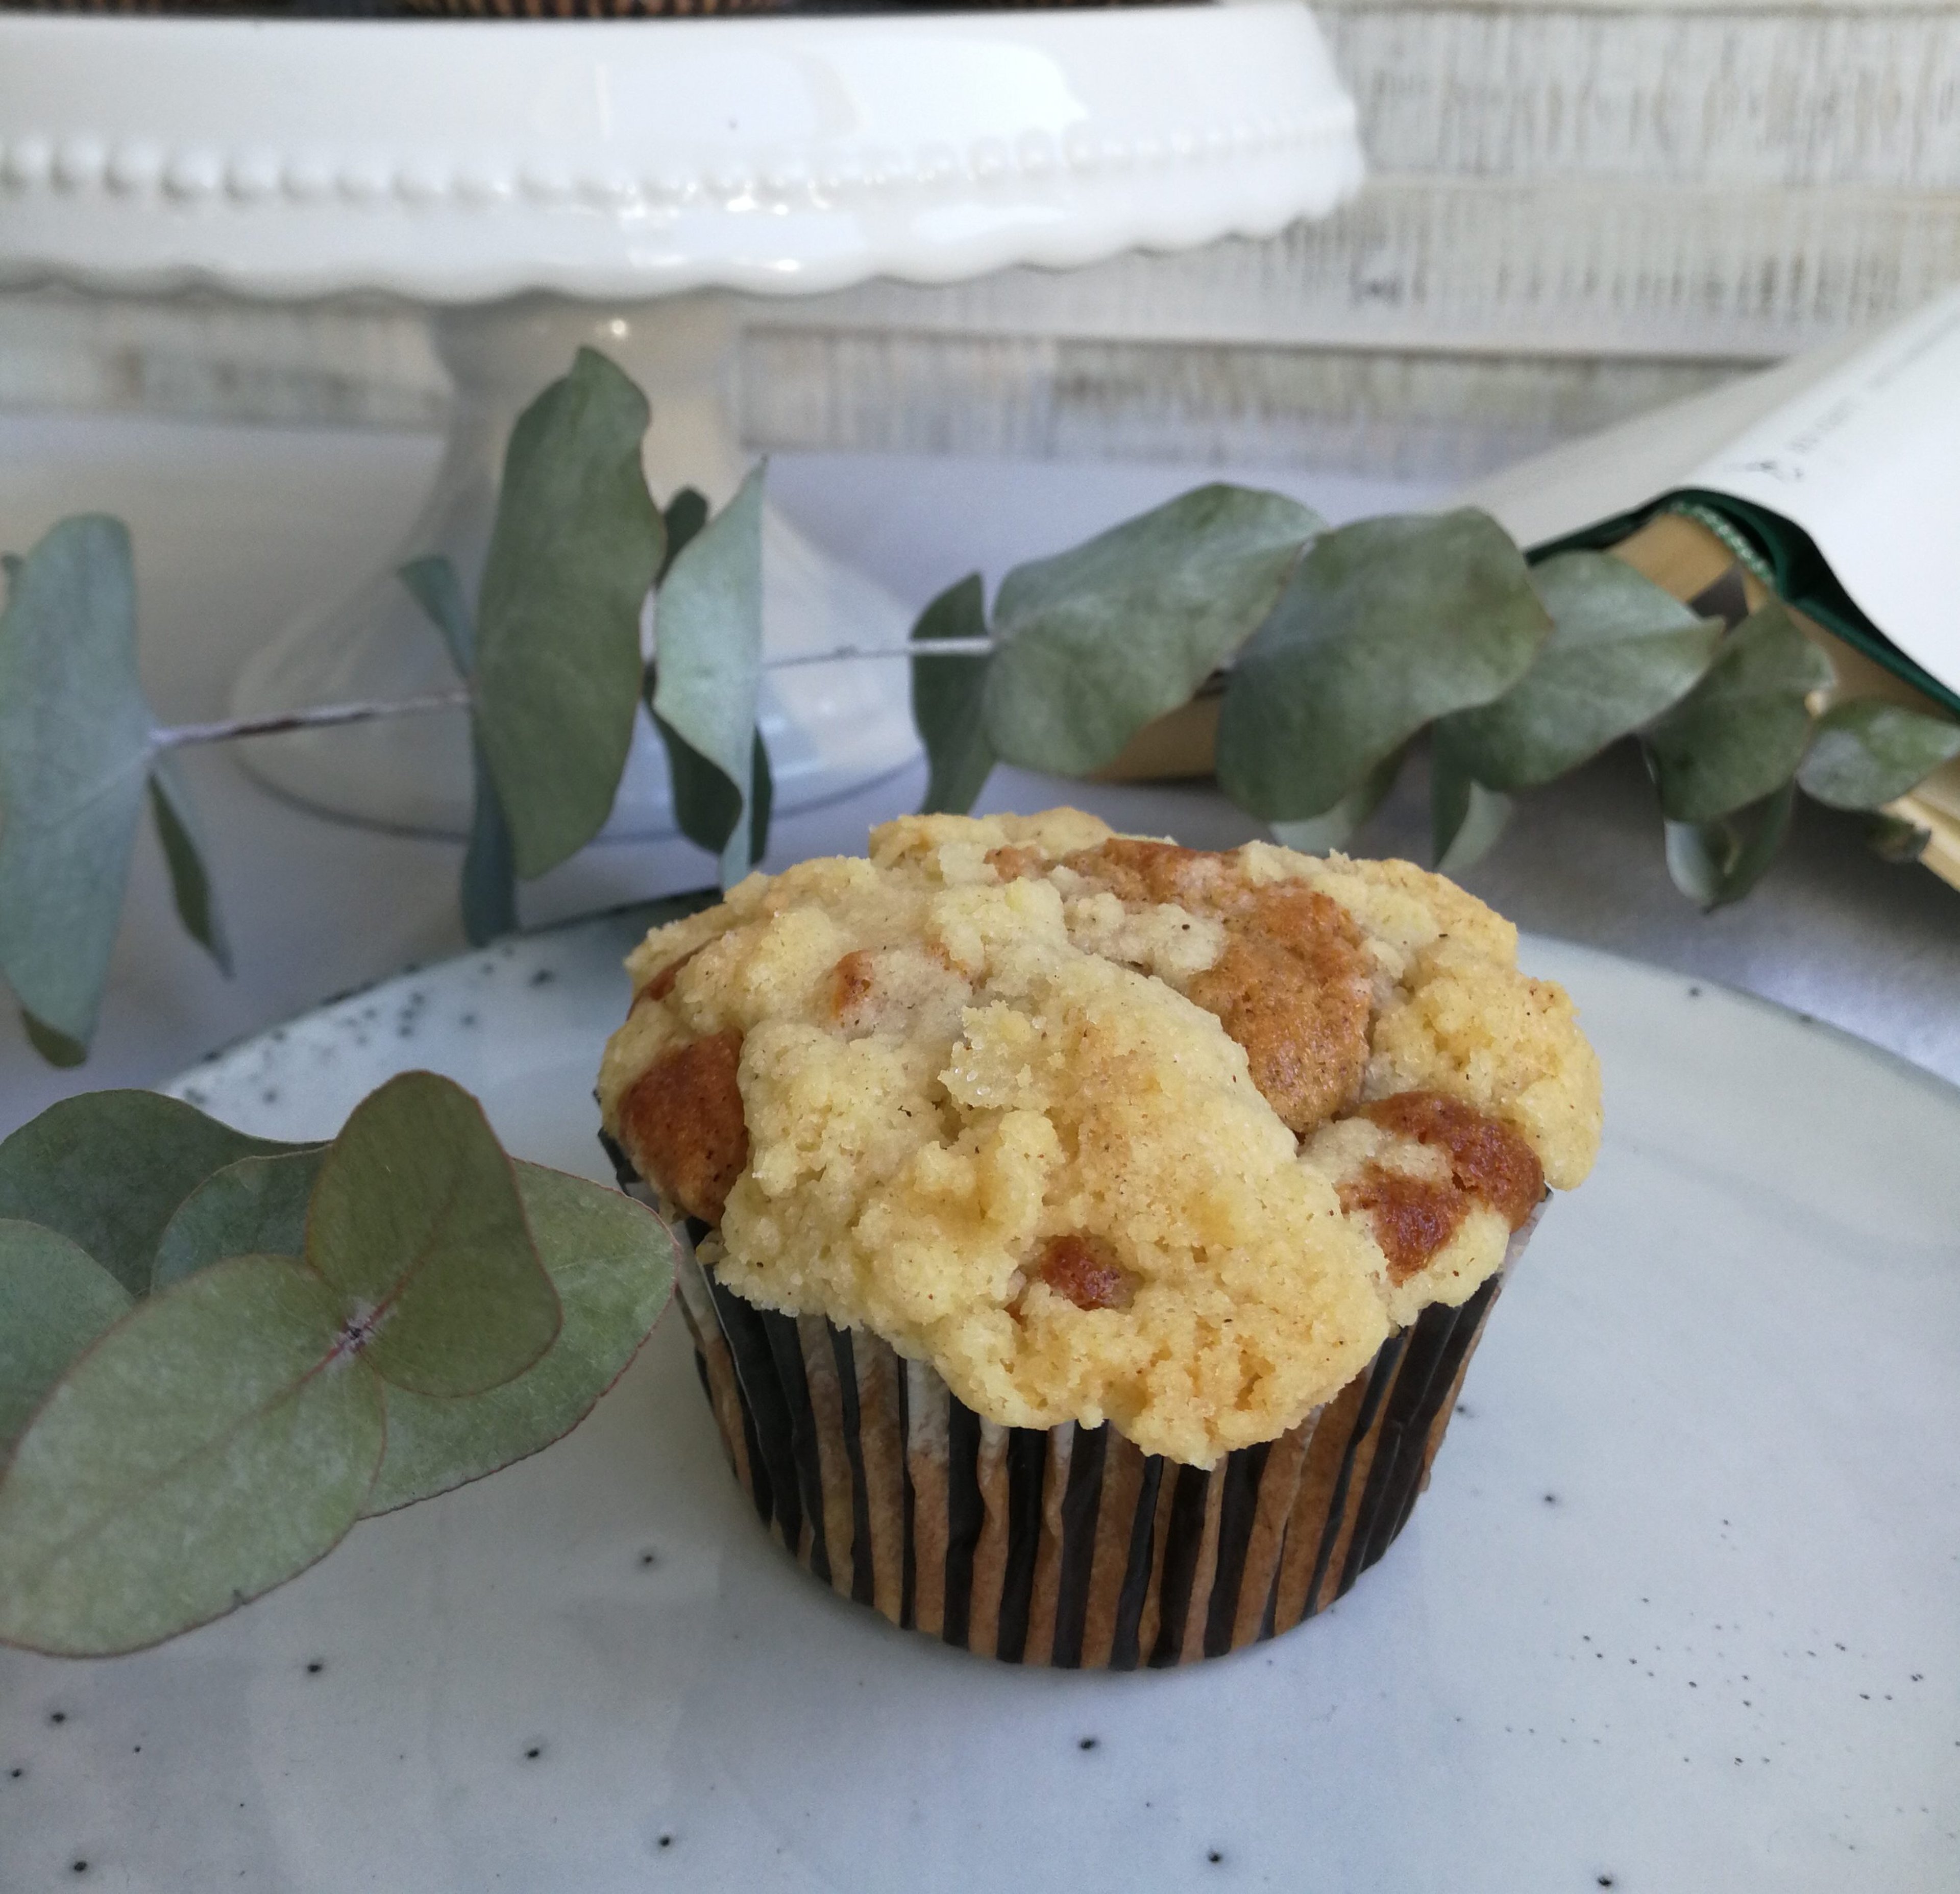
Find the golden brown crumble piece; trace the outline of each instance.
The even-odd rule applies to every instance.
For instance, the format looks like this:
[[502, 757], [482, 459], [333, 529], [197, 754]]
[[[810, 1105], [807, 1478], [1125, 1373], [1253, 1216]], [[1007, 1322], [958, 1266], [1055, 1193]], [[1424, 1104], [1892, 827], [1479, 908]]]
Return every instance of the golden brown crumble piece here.
[[694, 959], [701, 949], [694, 949], [662, 966], [635, 995], [633, 1004], [636, 1007], [643, 1002], [657, 1002], [665, 1000], [672, 992], [681, 971]]
[[1223, 921], [1227, 945], [1216, 965], [1195, 976], [1185, 990], [1191, 1001], [1218, 1017], [1227, 1033], [1246, 1050], [1254, 1084], [1291, 1131], [1302, 1136], [1335, 1113], [1357, 1091], [1367, 1064], [1373, 976], [1359, 928], [1332, 898], [1298, 883], [1247, 886], [1231, 857], [1163, 843], [1120, 838], [1067, 858], [1067, 866], [1129, 903], [1174, 904]]
[[1424, 1268], [1450, 1240], [1475, 1202], [1481, 1200], [1505, 1218], [1513, 1230], [1522, 1227], [1545, 1194], [1542, 1169], [1530, 1146], [1515, 1129], [1440, 1093], [1411, 1090], [1363, 1105], [1360, 1114], [1383, 1128], [1446, 1151], [1452, 1173], [1447, 1179], [1414, 1176], [1371, 1160], [1339, 1191], [1343, 1208], [1370, 1213], [1377, 1242], [1389, 1261], [1390, 1281], [1398, 1284]]
[[991, 850], [984, 858], [1003, 883], [1042, 874], [1048, 865], [1043, 857], [1036, 851], [1012, 845], [1004, 845]]
[[1398, 1286], [1424, 1269], [1451, 1239], [1468, 1213], [1472, 1199], [1450, 1180], [1419, 1178], [1370, 1160], [1355, 1178], [1341, 1186], [1338, 1195], [1344, 1211], [1370, 1212], [1376, 1239], [1388, 1261], [1389, 1281]]
[[1070, 1233], [1051, 1239], [1044, 1248], [1036, 1272], [1050, 1289], [1083, 1310], [1122, 1309], [1128, 1307], [1134, 1294], [1133, 1281], [1104, 1242], [1080, 1233]]
[[641, 1173], [663, 1189], [687, 1214], [711, 1224], [720, 1222], [729, 1192], [747, 1163], [749, 1144], [737, 1078], [743, 1036], [729, 1030], [676, 1046], [663, 1053], [624, 1096], [619, 1113], [622, 1141]]
[[845, 954], [836, 963], [831, 974], [830, 1005], [834, 1017], [845, 1021], [860, 1010], [870, 997], [874, 985], [874, 960], [871, 953], [861, 948]]
[[1545, 1183], [1539, 1159], [1522, 1135], [1512, 1127], [1440, 1092], [1417, 1090], [1397, 1093], [1362, 1106], [1361, 1114], [1382, 1128], [1444, 1149], [1449, 1155], [1453, 1181], [1459, 1189], [1480, 1198], [1506, 1218], [1513, 1230], [1522, 1227], [1545, 1195]]
[[1261, 889], [1244, 910], [1227, 916], [1228, 944], [1218, 963], [1192, 981], [1187, 996], [1219, 1017], [1229, 1035], [1246, 1049], [1253, 1081], [1290, 1129], [1301, 1136], [1335, 1113], [1357, 1091], [1367, 1065], [1373, 980], [1358, 930], [1338, 905], [1325, 896], [1302, 887]]
[[1218, 880], [1220, 867], [1228, 858], [1215, 852], [1201, 852], [1179, 845], [1117, 836], [1091, 849], [1080, 851], [1064, 858], [1064, 864], [1128, 903], [1174, 904], [1217, 911], [1202, 896], [1205, 883]]

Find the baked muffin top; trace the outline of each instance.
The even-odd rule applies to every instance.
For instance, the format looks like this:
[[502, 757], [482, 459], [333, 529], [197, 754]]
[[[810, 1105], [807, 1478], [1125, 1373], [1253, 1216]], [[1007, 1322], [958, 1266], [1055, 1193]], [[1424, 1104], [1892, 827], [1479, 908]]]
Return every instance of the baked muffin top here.
[[606, 1129], [673, 1207], [713, 1225], [702, 1259], [751, 1304], [871, 1329], [905, 1355], [931, 1361], [959, 1399], [990, 1421], [1031, 1428], [1109, 1421], [1142, 1449], [1195, 1466], [1287, 1431], [1364, 1367], [1387, 1335], [1433, 1302], [1462, 1303], [1496, 1268], [1549, 1185], [1572, 1188], [1591, 1167], [1601, 1129], [1598, 1068], [1562, 989], [1518, 972], [1514, 928], [1447, 880], [1405, 862], [1311, 858], [1262, 842], [1218, 855], [1115, 834], [1098, 819], [1065, 808], [1029, 817], [904, 817], [873, 832], [869, 858], [824, 858], [740, 883], [720, 906], [654, 931], [628, 960], [636, 999], [606, 1049], [598, 1087]]

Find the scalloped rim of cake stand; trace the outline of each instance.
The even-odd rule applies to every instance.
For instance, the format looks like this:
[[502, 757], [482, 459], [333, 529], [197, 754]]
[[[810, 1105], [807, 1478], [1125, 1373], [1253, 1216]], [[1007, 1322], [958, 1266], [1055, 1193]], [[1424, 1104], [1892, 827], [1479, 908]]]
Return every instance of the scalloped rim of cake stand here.
[[434, 304], [483, 301], [531, 290], [616, 301], [711, 286], [771, 294], [815, 294], [877, 276], [943, 282], [1015, 264], [1078, 266], [1132, 249], [1178, 250], [1327, 213], [1357, 187], [1363, 168], [1354, 114], [1309, 10], [1297, 0], [1058, 11], [605, 21], [230, 20], [0, 14], [0, 279], [150, 291], [204, 285], [270, 298], [377, 290]]

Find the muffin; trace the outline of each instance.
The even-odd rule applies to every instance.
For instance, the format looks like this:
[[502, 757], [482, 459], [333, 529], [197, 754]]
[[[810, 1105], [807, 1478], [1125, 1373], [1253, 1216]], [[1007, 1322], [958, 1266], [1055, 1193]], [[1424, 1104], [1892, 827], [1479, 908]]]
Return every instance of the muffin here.
[[1312, 858], [1262, 842], [1217, 854], [1127, 836], [1066, 808], [1029, 816], [903, 818], [873, 832], [869, 859], [826, 858], [742, 883], [720, 905], [654, 931], [628, 961], [636, 997], [605, 1053], [598, 1086], [605, 1136], [622, 1174], [687, 1230], [680, 1297], [724, 1444], [763, 1520], [819, 1577], [900, 1624], [1013, 1661], [1123, 1667], [1212, 1656], [1289, 1628], [1338, 1597], [1398, 1533], [1427, 1479], [1481, 1327], [1550, 1187], [1573, 1188], [1591, 1167], [1601, 1128], [1598, 1069], [1564, 992], [1517, 970], [1514, 928], [1449, 881], [1405, 863]]

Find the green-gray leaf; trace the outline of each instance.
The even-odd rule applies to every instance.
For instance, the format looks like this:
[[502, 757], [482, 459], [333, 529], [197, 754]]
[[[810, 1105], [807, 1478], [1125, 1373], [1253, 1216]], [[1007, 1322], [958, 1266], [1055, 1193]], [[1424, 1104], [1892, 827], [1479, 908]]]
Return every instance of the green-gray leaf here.
[[1794, 775], [1806, 753], [1812, 727], [1806, 696], [1834, 681], [1828, 661], [1800, 632], [1781, 604], [1772, 600], [1747, 619], [1723, 641], [1702, 680], [1682, 702], [1653, 727], [1647, 737], [1664, 814], [1672, 822], [1707, 824], [1772, 795]]
[[743, 807], [741, 794], [736, 784], [689, 743], [679, 733], [655, 711], [651, 716], [667, 756], [676, 829], [685, 837], [719, 856], [740, 824]]
[[127, 529], [112, 518], [88, 515], [60, 521], [35, 546], [16, 572], [0, 625], [0, 968], [25, 1011], [51, 1033], [84, 1050], [93, 1033], [117, 928], [152, 749], [152, 721], [136, 673], [132, 575]]
[[387, 1399], [387, 1447], [365, 1510], [385, 1512], [473, 1480], [542, 1449], [575, 1427], [628, 1364], [667, 1303], [673, 1276], [673, 1241], [653, 1213], [616, 1191], [555, 1171], [520, 1162], [517, 1176], [544, 1262], [559, 1293], [565, 1320], [557, 1339], [536, 1365], [503, 1386], [472, 1398], [442, 1400], [390, 1389]]
[[0, 1641], [56, 1654], [106, 1655], [142, 1647], [223, 1615], [306, 1568], [332, 1547], [358, 1517], [382, 1452], [384, 1415], [380, 1384], [363, 1362], [336, 1348], [341, 1317], [336, 1297], [317, 1277], [289, 1259], [253, 1257], [230, 1259], [139, 1305], [72, 1367], [39, 1410], [0, 1482]]
[[1666, 823], [1666, 851], [1669, 871], [1677, 887], [1706, 911], [1739, 900], [1754, 887], [1774, 861], [1788, 830], [1796, 787], [1791, 781], [1757, 803], [1706, 823]]
[[78, 1244], [135, 1296], [148, 1293], [158, 1242], [179, 1204], [215, 1172], [246, 1157], [282, 1154], [300, 1148], [247, 1136], [180, 1101], [142, 1090], [112, 1090], [79, 1095], [56, 1103], [0, 1144], [0, 1216], [32, 1221], [60, 1232]]
[[185, 780], [174, 757], [166, 752], [158, 753], [152, 762], [149, 784], [153, 813], [170, 876], [177, 912], [185, 929], [205, 948], [221, 969], [229, 975], [233, 967], [229, 942], [205, 861], [201, 827]]
[[46, 1025], [24, 1008], [21, 1009], [21, 1017], [28, 1039], [41, 1057], [52, 1066], [72, 1068], [85, 1062], [88, 1050], [84, 1045]]
[[1905, 794], [1933, 770], [1960, 753], [1960, 725], [1878, 700], [1861, 699], [1836, 705], [1822, 718], [1797, 775], [1799, 785], [1812, 798], [1837, 808], [1875, 810]]
[[1385, 758], [1431, 719], [1495, 699], [1523, 675], [1552, 629], [1516, 546], [1488, 514], [1465, 508], [1438, 516], [1413, 515], [1364, 520], [1322, 535], [1304, 558], [1274, 610], [1232, 669], [1221, 710], [1217, 747], [1219, 782], [1236, 803], [1268, 820], [1293, 821], [1329, 811]]
[[1907, 865], [1920, 860], [1932, 841], [1931, 830], [1902, 818], [1881, 814], [1872, 817], [1866, 837], [1866, 845], [1879, 858], [1896, 865]]
[[1388, 796], [1398, 775], [1405, 753], [1399, 748], [1392, 752], [1331, 810], [1319, 816], [1295, 821], [1274, 822], [1271, 826], [1274, 836], [1281, 845], [1305, 854], [1324, 855], [1343, 848]]
[[511, 436], [476, 615], [474, 690], [479, 731], [511, 829], [517, 874], [527, 880], [544, 873], [591, 840], [609, 813], [637, 719], [641, 670], [638, 622], [663, 554], [661, 518], [647, 490], [638, 457], [649, 415], [644, 396], [620, 371], [593, 351], [581, 349], [570, 374], [548, 387], [520, 417]]
[[1144, 724], [1187, 702], [1217, 665], [1246, 641], [1274, 608], [1305, 543], [1322, 524], [1307, 508], [1276, 494], [1215, 483], [1185, 494], [1064, 553], [1014, 568], [1001, 585], [993, 620], [1001, 648], [992, 658], [984, 694], [986, 737], [999, 757], [1023, 766], [1068, 775], [1085, 775], [1112, 761]]
[[702, 492], [691, 486], [679, 489], [663, 511], [667, 543], [659, 578], [663, 583], [677, 555], [707, 523], [711, 511], [708, 500]]
[[417, 1393], [441, 1396], [476, 1394], [519, 1375], [542, 1356], [559, 1329], [558, 1302], [533, 1240], [511, 1166], [473, 1098], [453, 1082], [428, 1072], [409, 1072], [390, 1080], [358, 1105], [326, 1154], [314, 1188], [307, 1227], [306, 1259], [345, 1300], [348, 1316], [368, 1328], [360, 1351], [384, 1380]]
[[773, 802], [773, 779], [766, 750], [758, 728], [752, 738], [748, 821], [743, 823], [743, 799], [727, 777], [694, 749], [663, 719], [656, 715], [653, 719], [666, 751], [674, 799], [676, 828], [698, 845], [733, 860], [737, 848], [746, 843], [748, 867], [759, 861], [766, 852]]
[[[977, 657], [915, 659], [912, 664], [911, 696], [913, 718], [928, 759], [929, 778], [920, 812], [965, 814], [972, 807], [996, 760], [984, 727], [983, 703], [990, 658]], [[983, 581], [977, 572], [953, 584], [926, 606], [910, 634], [914, 641], [987, 636]]]
[[[461, 911], [466, 938], [478, 947], [517, 928], [516, 868], [511, 833], [473, 711], [472, 736], [473, 813], [461, 880]], [[467, 682], [473, 678], [476, 661], [475, 629], [453, 567], [446, 556], [432, 554], [401, 567], [399, 577], [441, 633], [459, 675]]]
[[250, 1254], [304, 1256], [308, 1202], [326, 1152], [323, 1147], [273, 1157], [243, 1158], [217, 1171], [185, 1198], [167, 1225], [158, 1244], [151, 1275], [153, 1294], [226, 1257]]
[[438, 554], [422, 556], [399, 568], [398, 577], [442, 635], [452, 662], [460, 677], [466, 682], [473, 677], [476, 664], [474, 627], [458, 576], [447, 555]]
[[1554, 622], [1554, 632], [1519, 681], [1493, 703], [1448, 717], [1437, 728], [1471, 777], [1492, 790], [1514, 791], [1537, 786], [1562, 775], [1676, 704], [1705, 672], [1723, 634], [1720, 620], [1703, 619], [1622, 561], [1599, 552], [1575, 552], [1558, 555], [1532, 568], [1532, 581]]
[[774, 804], [773, 774], [765, 746], [759, 727], [753, 737], [749, 821], [750, 864], [759, 864], [767, 853]]
[[1480, 861], [1502, 833], [1514, 806], [1510, 797], [1481, 783], [1470, 772], [1440, 724], [1431, 745], [1431, 804], [1433, 840], [1437, 872], [1455, 875]]
[[[733, 500], [694, 536], [676, 559], [659, 592], [656, 622], [657, 661], [652, 709], [667, 743], [678, 823], [689, 839], [720, 856], [722, 884], [730, 886], [749, 871], [752, 836], [741, 823], [752, 778], [762, 638], [762, 523], [764, 469], [759, 465]], [[724, 779], [719, 791], [705, 785], [694, 761]]]
[[480, 742], [473, 740], [473, 807], [472, 823], [463, 864], [461, 886], [462, 915], [466, 937], [473, 946], [479, 946], [517, 930], [519, 925], [514, 849], [510, 826]]
[[46, 1395], [81, 1351], [129, 1310], [133, 1300], [120, 1284], [69, 1238], [34, 1224], [0, 1220], [0, 1466]]

